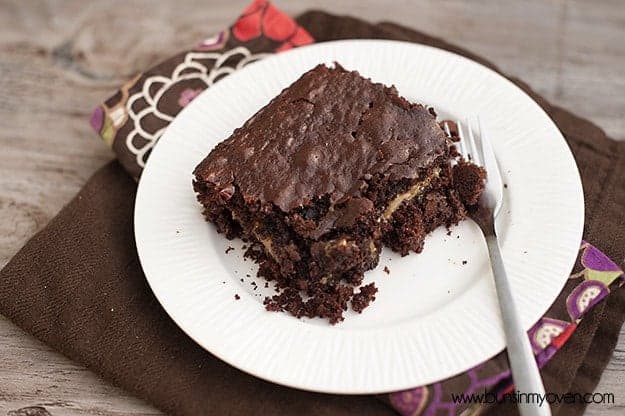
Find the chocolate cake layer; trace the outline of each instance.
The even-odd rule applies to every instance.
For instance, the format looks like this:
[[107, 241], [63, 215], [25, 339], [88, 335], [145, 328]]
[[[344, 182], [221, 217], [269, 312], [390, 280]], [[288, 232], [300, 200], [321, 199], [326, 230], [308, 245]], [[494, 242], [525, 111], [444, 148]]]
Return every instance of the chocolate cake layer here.
[[235, 185], [247, 199], [273, 204], [285, 212], [308, 204], [316, 197], [328, 195], [332, 204], [346, 198], [353, 198], [359, 195], [368, 175], [381, 174], [393, 180], [418, 177], [420, 171], [446, 152], [445, 134], [425, 107], [410, 103], [398, 95], [394, 88], [371, 82], [354, 71], [347, 71], [338, 65], [333, 69], [320, 64], [282, 92], [227, 139], [219, 144], [194, 172], [198, 180], [211, 183], [226, 194], [233, 192]]
[[299, 317], [323, 317], [334, 323], [341, 320], [350, 303], [360, 313], [375, 297], [376, 289], [371, 283], [355, 293], [354, 288], [360, 285], [365, 271], [376, 267], [383, 243], [405, 256], [410, 251], [421, 252], [425, 235], [440, 225], [449, 226], [466, 217], [466, 205], [477, 202], [485, 174], [473, 164], [463, 162], [461, 168], [452, 168], [453, 142], [438, 125], [433, 111], [400, 97], [394, 88], [375, 83], [337, 65], [333, 69], [320, 65], [305, 74], [258, 112], [228, 138], [216, 146], [196, 168], [194, 186], [207, 219], [229, 238], [239, 237], [252, 243], [247, 254], [260, 264], [259, 275], [275, 283], [281, 292], [265, 301], [268, 310], [285, 310]]

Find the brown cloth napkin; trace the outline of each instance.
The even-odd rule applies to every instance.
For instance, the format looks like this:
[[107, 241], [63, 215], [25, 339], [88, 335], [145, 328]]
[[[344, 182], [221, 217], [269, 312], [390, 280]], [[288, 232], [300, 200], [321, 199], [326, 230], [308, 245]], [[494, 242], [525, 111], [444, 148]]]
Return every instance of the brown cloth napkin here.
[[[279, 386], [247, 375], [222, 362], [191, 341], [166, 315], [149, 289], [137, 258], [132, 223], [136, 185], [117, 162], [112, 162], [96, 173], [74, 199], [10, 261], [0, 274], [0, 312], [49, 345], [167, 412], [176, 415], [296, 414], [301, 415], [391, 415], [395, 412], [381, 401], [369, 396], [341, 396], [310, 393]], [[586, 197], [586, 238], [614, 259], [621, 261], [625, 244], [625, 231], [619, 226], [625, 222], [625, 144], [610, 141], [601, 130], [587, 121], [549, 104], [518, 80], [514, 80], [537, 100], [556, 122], [567, 138], [581, 171]], [[614, 348], [625, 314], [625, 290], [619, 289], [589, 313], [571, 338], [543, 370], [547, 391], [560, 393], [593, 390]], [[297, 21], [319, 41], [348, 38], [381, 38], [414, 41], [452, 50], [492, 67], [489, 63], [441, 40], [389, 23], [374, 25], [348, 17], [339, 17], [320, 12], [309, 12], [299, 17]], [[554, 414], [577, 415], [583, 413], [583, 403], [554, 407]], [[488, 414], [516, 414], [515, 406], [497, 405]]]

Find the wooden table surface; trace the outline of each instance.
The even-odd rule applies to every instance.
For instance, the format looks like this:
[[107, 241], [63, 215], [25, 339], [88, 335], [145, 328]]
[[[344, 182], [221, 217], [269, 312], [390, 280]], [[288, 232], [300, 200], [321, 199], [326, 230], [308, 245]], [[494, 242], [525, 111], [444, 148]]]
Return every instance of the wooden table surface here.
[[[2, 1], [0, 7], [0, 264], [4, 265], [34, 233], [41, 229], [79, 189], [95, 170], [114, 157], [98, 140], [87, 123], [90, 110], [119, 84], [135, 73], [228, 25], [245, 6], [249, 0], [176, 0], [159, 2], [126, 0], [100, 2], [66, 1]], [[461, 45], [494, 61], [506, 72], [521, 77], [546, 98], [594, 121], [616, 139], [625, 140], [625, 4], [622, 0], [589, 1], [585, 0], [477, 1], [440, 0], [414, 1], [328, 0], [312, 2], [292, 0], [275, 0], [280, 7], [294, 15], [312, 7], [344, 14], [352, 14], [372, 21], [390, 20], [419, 29]], [[104, 381], [81, 366], [56, 353], [0, 316], [0, 416], [49, 415], [157, 415], [161, 412]], [[615, 404], [590, 405], [587, 414], [622, 415], [625, 411], [625, 336], [624, 332], [596, 391], [615, 393]]]

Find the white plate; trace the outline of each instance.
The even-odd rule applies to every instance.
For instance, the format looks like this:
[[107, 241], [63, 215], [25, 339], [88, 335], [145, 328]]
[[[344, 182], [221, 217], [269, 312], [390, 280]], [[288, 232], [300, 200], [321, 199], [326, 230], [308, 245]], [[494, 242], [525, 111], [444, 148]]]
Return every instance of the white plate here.
[[[366, 274], [366, 282], [375, 281], [379, 289], [377, 300], [360, 315], [347, 312], [345, 322], [332, 326], [321, 320], [298, 320], [284, 313], [266, 312], [262, 304], [264, 295], [273, 293], [260, 280], [257, 291], [250, 282], [256, 280], [253, 265], [242, 260], [240, 242], [229, 242], [205, 222], [191, 186], [193, 170], [209, 151], [273, 97], [315, 64], [336, 62], [376, 81], [396, 85], [400, 93], [411, 100], [431, 105], [441, 114], [457, 118], [479, 114], [489, 131], [507, 188], [499, 226], [506, 266], [524, 326], [529, 329], [553, 302], [563, 286], [574, 263], [583, 229], [583, 196], [579, 174], [573, 158], [559, 130], [537, 104], [511, 82], [483, 66], [455, 54], [416, 44], [389, 41], [357, 40], [323, 43], [272, 56], [232, 74], [199, 96], [171, 123], [150, 157], [140, 183], [135, 208], [135, 234], [140, 259], [151, 288], [169, 315], [192, 339], [218, 357], [243, 371], [277, 383], [314, 391], [355, 394], [389, 392], [434, 382], [464, 371], [501, 351], [505, 344], [485, 245], [476, 225], [468, 221], [453, 229], [451, 237], [441, 228], [427, 238], [424, 253], [401, 258], [385, 248], [377, 268]], [[230, 244], [236, 250], [224, 254]], [[388, 265], [390, 276], [381, 270]]]

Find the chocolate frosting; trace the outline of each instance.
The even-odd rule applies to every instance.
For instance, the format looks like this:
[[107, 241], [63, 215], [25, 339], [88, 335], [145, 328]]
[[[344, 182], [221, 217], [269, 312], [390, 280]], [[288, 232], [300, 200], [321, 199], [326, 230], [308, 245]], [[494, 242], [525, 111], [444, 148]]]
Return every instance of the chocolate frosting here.
[[363, 78], [355, 71], [347, 71], [337, 64], [333, 69], [320, 65], [309, 71], [260, 110], [226, 140], [218, 144], [193, 172], [198, 180], [214, 184], [225, 195], [231, 194], [234, 186], [238, 187], [247, 200], [259, 200], [264, 203], [273, 203], [285, 212], [307, 204], [315, 197], [329, 195], [332, 204], [359, 196], [365, 180], [369, 175], [382, 174], [392, 179], [417, 178], [420, 169], [426, 167], [446, 151], [446, 136], [426, 107], [410, 103], [398, 95], [395, 89]]

